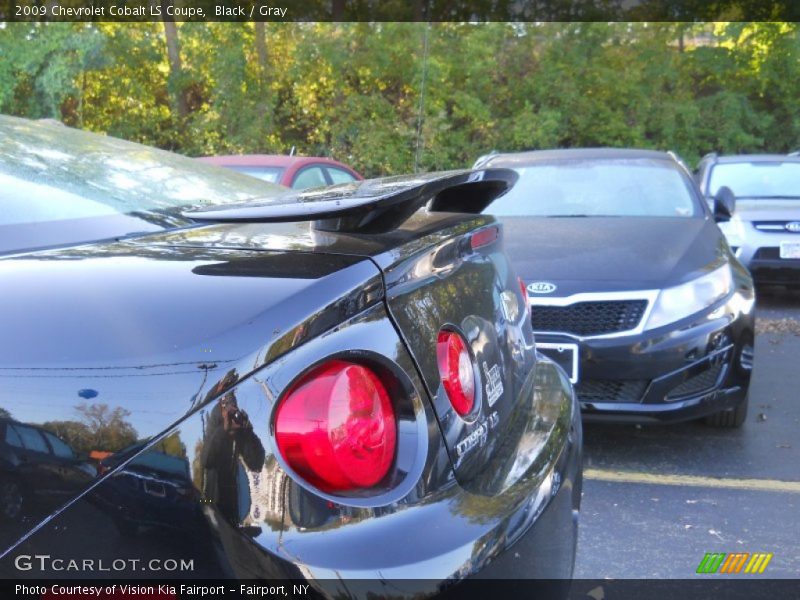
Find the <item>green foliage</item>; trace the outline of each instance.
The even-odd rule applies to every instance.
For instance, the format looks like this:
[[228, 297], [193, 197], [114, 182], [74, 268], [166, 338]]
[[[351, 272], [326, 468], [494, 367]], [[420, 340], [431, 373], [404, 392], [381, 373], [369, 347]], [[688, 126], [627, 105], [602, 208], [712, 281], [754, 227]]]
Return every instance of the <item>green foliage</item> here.
[[43, 423], [43, 427], [63, 439], [76, 451], [80, 453], [88, 453], [95, 450], [115, 452], [132, 444], [137, 440], [137, 432], [127, 420], [131, 413], [121, 407], [111, 408], [106, 404], [89, 404], [81, 403], [74, 408], [80, 417], [80, 421], [55, 421]]
[[79, 105], [82, 100], [83, 73], [103, 67], [103, 48], [105, 40], [91, 25], [71, 24], [55, 26], [48, 23], [18, 23], [6, 24], [0, 31], [0, 55], [6, 57], [0, 70], [0, 103], [5, 111], [34, 118], [66, 118], [61, 109], [75, 110], [64, 105]]
[[182, 442], [178, 433], [173, 433], [164, 438], [153, 445], [152, 450], [160, 452], [174, 457], [186, 459], [187, 455], [185, 444]]
[[64, 441], [76, 452], [80, 454], [87, 454], [95, 449], [94, 442], [94, 436], [85, 423], [71, 420], [66, 420], [62, 421], [49, 421], [42, 424], [43, 428], [51, 432]]
[[287, 153], [293, 146], [299, 154], [325, 154], [349, 163], [369, 176], [411, 171], [465, 167], [486, 151], [608, 145], [675, 150], [691, 163], [707, 152], [783, 152], [800, 147], [800, 40], [797, 23], [545, 23], [267, 23], [261, 35], [253, 23], [184, 23], [177, 26], [180, 65], [170, 64], [163, 23], [0, 23], [0, 111], [33, 118], [52, 117], [73, 125], [193, 155], [236, 153]]

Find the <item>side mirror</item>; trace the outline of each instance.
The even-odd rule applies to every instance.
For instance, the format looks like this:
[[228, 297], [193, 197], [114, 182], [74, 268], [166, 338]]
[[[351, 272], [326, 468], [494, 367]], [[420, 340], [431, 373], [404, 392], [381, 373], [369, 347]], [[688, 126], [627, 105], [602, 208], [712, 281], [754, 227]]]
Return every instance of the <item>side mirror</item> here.
[[730, 220], [735, 210], [735, 194], [728, 186], [721, 186], [714, 197], [714, 204], [713, 209], [714, 217], [717, 222], [721, 222]]

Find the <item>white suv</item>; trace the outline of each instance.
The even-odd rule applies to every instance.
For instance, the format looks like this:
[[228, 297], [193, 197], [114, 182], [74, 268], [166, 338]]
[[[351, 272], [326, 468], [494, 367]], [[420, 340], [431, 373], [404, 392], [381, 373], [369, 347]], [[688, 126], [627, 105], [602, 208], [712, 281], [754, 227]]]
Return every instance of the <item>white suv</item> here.
[[731, 189], [735, 197], [735, 209], [730, 220], [719, 224], [736, 256], [748, 267], [757, 283], [782, 285], [800, 288], [800, 156], [763, 154], [720, 156], [713, 154], [702, 159], [696, 172], [696, 180], [706, 198], [711, 204], [724, 186]]

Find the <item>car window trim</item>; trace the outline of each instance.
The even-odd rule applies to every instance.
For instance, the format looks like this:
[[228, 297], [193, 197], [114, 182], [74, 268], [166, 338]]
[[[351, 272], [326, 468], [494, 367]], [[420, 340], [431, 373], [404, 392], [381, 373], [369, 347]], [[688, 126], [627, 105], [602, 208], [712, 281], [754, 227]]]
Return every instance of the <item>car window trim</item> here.
[[25, 442], [25, 437], [19, 431], [23, 429], [29, 429], [37, 434], [43, 441], [47, 451], [43, 454], [54, 455], [47, 439], [40, 430], [33, 426], [22, 424], [15, 424], [14, 427], [17, 432], [25, 450], [32, 452], [43, 453], [42, 451], [35, 448], [29, 448]]
[[327, 185], [331, 185], [331, 181], [326, 171], [324, 163], [312, 163], [304, 165], [295, 172], [290, 183], [290, 188], [294, 190], [294, 185], [297, 180], [301, 175], [304, 172], [313, 168], [318, 168], [321, 172], [324, 180]]
[[[49, 431], [43, 430], [39, 432], [43, 435], [43, 436], [47, 444], [50, 449], [52, 455], [57, 458], [65, 459], [74, 458], [75, 456], [74, 450], [65, 442], [53, 433]], [[60, 443], [64, 444], [64, 446], [70, 450], [70, 456], [62, 456], [56, 452], [55, 445], [51, 441], [51, 437], [56, 439]]]
[[352, 178], [351, 182], [344, 182], [346, 183], [350, 183], [353, 181], [358, 181], [359, 179], [354, 172], [349, 169], [343, 167], [338, 165], [333, 165], [325, 164], [323, 169], [327, 180], [329, 185], [334, 185], [333, 177], [331, 175], [329, 171], [331, 169], [342, 171], [348, 174]]
[[[9, 422], [5, 424], [5, 430], [3, 436], [3, 442], [14, 448], [26, 449], [24, 442], [21, 436], [13, 424]], [[21, 445], [21, 446], [16, 445], [12, 444], [8, 441], [8, 431], [12, 431], [17, 437]]]

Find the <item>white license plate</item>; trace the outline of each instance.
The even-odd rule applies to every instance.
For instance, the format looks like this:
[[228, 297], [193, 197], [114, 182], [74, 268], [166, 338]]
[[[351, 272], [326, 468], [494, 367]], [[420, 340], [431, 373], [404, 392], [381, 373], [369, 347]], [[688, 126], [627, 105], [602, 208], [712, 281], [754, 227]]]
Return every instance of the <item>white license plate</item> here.
[[549, 343], [537, 342], [536, 347], [540, 352], [552, 360], [562, 368], [568, 375], [571, 383], [576, 384], [579, 378], [578, 356], [579, 358], [578, 347], [576, 344], [562, 343]]
[[780, 255], [779, 253], [781, 259], [800, 259], [800, 242], [781, 242], [780, 247]]

